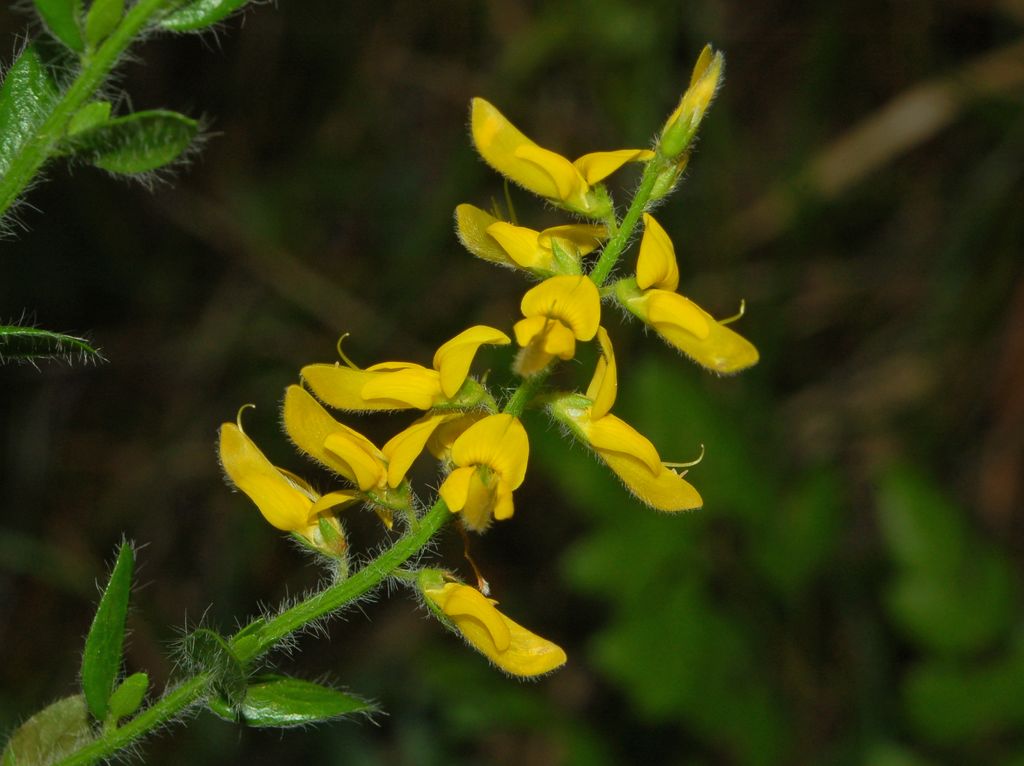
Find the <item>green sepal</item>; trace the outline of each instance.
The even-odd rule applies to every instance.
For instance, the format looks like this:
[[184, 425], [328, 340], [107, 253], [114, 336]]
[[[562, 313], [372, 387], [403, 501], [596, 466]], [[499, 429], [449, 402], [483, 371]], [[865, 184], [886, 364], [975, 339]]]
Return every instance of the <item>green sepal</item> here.
[[26, 143], [34, 137], [39, 126], [43, 123], [59, 97], [59, 90], [50, 68], [44, 59], [37, 44], [28, 45], [8, 71], [0, 88], [0, 176], [5, 174], [14, 158]]
[[[551, 238], [551, 245], [552, 253], [557, 266], [556, 274], [563, 275], [579, 275], [582, 273], [580, 259], [578, 253], [571, 253], [561, 246], [557, 238]], [[547, 274], [540, 274], [546, 278]], [[536, 272], [541, 270], [531, 270]]]
[[316, 683], [284, 676], [266, 675], [255, 679], [247, 688], [244, 700], [239, 709], [240, 721], [251, 727], [264, 728], [287, 728], [332, 720], [349, 714], [374, 712], [377, 708], [366, 701]]
[[75, 52], [80, 53], [85, 49], [81, 31], [82, 0], [34, 0], [34, 4], [48, 31], [62, 43]]
[[106, 101], [94, 101], [85, 105], [75, 113], [68, 125], [66, 133], [70, 136], [109, 121], [112, 107], [111, 103]]
[[163, 110], [150, 110], [108, 120], [69, 136], [61, 144], [62, 153], [75, 155], [100, 168], [114, 173], [129, 174], [145, 173], [169, 164], [181, 156], [198, 133], [199, 126], [196, 121], [175, 112]]
[[161, 19], [160, 26], [170, 31], [181, 32], [197, 31], [210, 26], [226, 18], [246, 4], [247, 0], [192, 0]]
[[108, 704], [121, 664], [126, 621], [134, 564], [134, 550], [128, 542], [123, 541], [119, 548], [118, 556], [106, 588], [102, 596], [85, 643], [81, 672], [82, 689], [90, 711], [97, 720], [105, 720]]
[[34, 715], [16, 729], [8, 741], [0, 760], [1, 766], [42, 766], [56, 762], [94, 739], [88, 720], [85, 701], [82, 695], [74, 695], [57, 701]]
[[103, 361], [102, 353], [81, 338], [32, 327], [13, 325], [8, 326], [0, 325], [0, 364], [15, 361], [34, 363], [38, 361], [53, 359], [62, 359], [69, 362], [76, 358], [82, 361]]
[[221, 635], [209, 629], [201, 628], [189, 634], [183, 642], [182, 650], [188, 665], [210, 673], [214, 676], [214, 687], [220, 695], [225, 697], [229, 705], [235, 707], [241, 704], [246, 694], [247, 676], [244, 666], [240, 663], [231, 647]]
[[149, 685], [148, 674], [139, 672], [128, 676], [117, 688], [111, 696], [108, 705], [108, 722], [116, 725], [119, 720], [135, 713], [142, 703]]
[[101, 43], [114, 31], [124, 14], [124, 0], [94, 0], [87, 14], [85, 21], [85, 40], [89, 48], [96, 48]]

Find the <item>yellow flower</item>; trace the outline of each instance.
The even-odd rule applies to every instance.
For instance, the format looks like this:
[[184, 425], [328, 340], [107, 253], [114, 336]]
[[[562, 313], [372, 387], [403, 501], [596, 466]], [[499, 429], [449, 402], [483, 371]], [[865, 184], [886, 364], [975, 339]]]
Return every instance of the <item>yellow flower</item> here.
[[567, 658], [565, 652], [557, 645], [533, 633], [507, 617], [495, 608], [496, 601], [487, 598], [475, 588], [464, 584], [450, 582], [437, 587], [423, 589], [425, 596], [454, 626], [469, 644], [485, 656], [497, 667], [514, 676], [533, 677], [547, 673], [563, 665]]
[[687, 148], [696, 132], [721, 82], [724, 60], [721, 52], [714, 52], [709, 44], [702, 51], [694, 67], [689, 86], [677, 107], [665, 123], [659, 143], [659, 148], [666, 157], [673, 158]]
[[484, 417], [465, 430], [451, 445], [451, 459], [456, 468], [447, 477], [438, 491], [452, 512], [461, 512], [466, 528], [481, 532], [485, 530], [493, 518], [503, 520], [513, 516], [512, 492], [521, 485], [525, 477], [529, 451], [528, 437], [520, 421], [508, 414], [497, 414]]
[[360, 499], [358, 494], [350, 491], [340, 491], [321, 496], [306, 482], [297, 476], [272, 464], [237, 424], [224, 423], [219, 430], [219, 454], [221, 464], [229, 480], [252, 500], [268, 522], [280, 530], [297, 533], [311, 540], [316, 536], [319, 514], [334, 507], [351, 503]]
[[[469, 328], [442, 345], [435, 354], [432, 369], [406, 362], [384, 362], [363, 369], [337, 364], [312, 364], [301, 369], [302, 378], [319, 398], [331, 406], [342, 410], [396, 410], [412, 408], [426, 410], [438, 405], [451, 404], [466, 380], [475, 354], [481, 345], [505, 345], [511, 342], [508, 336], [496, 329], [481, 325]], [[477, 401], [465, 401], [466, 406], [477, 404], [482, 391], [473, 390], [468, 399], [476, 397]]]
[[603, 225], [575, 224], [549, 228], [540, 232], [502, 221], [472, 205], [463, 204], [456, 207], [456, 220], [460, 241], [473, 255], [497, 264], [526, 270], [537, 276], [546, 277], [558, 274], [581, 274], [581, 257], [593, 251], [606, 236], [607, 230]]
[[293, 385], [286, 390], [284, 409], [285, 431], [298, 448], [353, 483], [362, 492], [385, 492], [398, 488], [412, 464], [422, 451], [428, 439], [445, 415], [429, 415], [417, 421], [394, 437], [380, 450], [367, 438], [336, 420], [307, 392], [301, 386]]
[[663, 511], [679, 511], [699, 508], [703, 504], [699, 493], [674, 470], [663, 464], [654, 445], [626, 422], [608, 413], [615, 400], [617, 385], [616, 365], [613, 350], [606, 331], [602, 328], [597, 332], [602, 354], [585, 397], [575, 394], [559, 398], [549, 405], [549, 410], [556, 419], [568, 426], [574, 435], [586, 442], [625, 484], [631, 493], [647, 505]]
[[624, 307], [650, 326], [671, 345], [705, 367], [721, 374], [733, 374], [753, 365], [760, 359], [757, 350], [751, 343], [706, 312], [690, 300], [675, 292], [680, 281], [674, 248], [667, 234], [652, 216], [644, 212], [645, 229], [641, 244], [635, 279], [627, 278], [616, 283], [616, 296]]
[[524, 377], [540, 371], [556, 356], [564, 360], [574, 358], [577, 340], [590, 341], [594, 336], [600, 323], [600, 294], [592, 280], [585, 276], [556, 276], [548, 279], [528, 291], [522, 299], [521, 310], [525, 318], [515, 324], [514, 333], [518, 343], [523, 349], [516, 362], [516, 373]]
[[514, 127], [492, 104], [481, 98], [473, 98], [471, 108], [471, 124], [473, 140], [479, 153], [488, 164], [514, 182], [562, 207], [592, 218], [603, 218], [611, 212], [611, 202], [606, 192], [595, 185], [630, 161], [645, 161], [654, 156], [650, 150], [628, 149], [587, 154], [573, 162], [558, 154], [540, 147]]

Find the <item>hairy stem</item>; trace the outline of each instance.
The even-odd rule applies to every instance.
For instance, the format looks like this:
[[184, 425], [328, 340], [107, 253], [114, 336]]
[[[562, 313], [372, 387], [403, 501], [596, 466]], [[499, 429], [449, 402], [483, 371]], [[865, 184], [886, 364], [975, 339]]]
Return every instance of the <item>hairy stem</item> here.
[[598, 287], [602, 286], [617, 263], [618, 259], [629, 242], [635, 228], [650, 199], [659, 175], [670, 166], [670, 162], [659, 153], [646, 164], [640, 183], [627, 211], [617, 229], [602, 251], [600, 257], [589, 275]]
[[12, 159], [7, 172], [0, 180], [0, 216], [6, 213], [56, 150], [71, 117], [95, 94], [126, 49], [131, 45], [153, 16], [164, 8], [176, 5], [179, 0], [139, 0], [128, 11], [109, 37], [94, 51], [83, 56], [80, 71], [70, 86], [60, 98], [34, 138], [26, 143]]

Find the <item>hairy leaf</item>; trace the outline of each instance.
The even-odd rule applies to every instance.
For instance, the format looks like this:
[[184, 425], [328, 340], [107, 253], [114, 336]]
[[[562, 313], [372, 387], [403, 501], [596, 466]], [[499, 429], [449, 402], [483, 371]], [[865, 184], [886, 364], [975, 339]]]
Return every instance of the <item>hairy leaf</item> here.
[[226, 18], [246, 4], [247, 0], [192, 0], [166, 16], [161, 20], [160, 25], [167, 30], [179, 32], [187, 32], [200, 30], [210, 26]]
[[132, 546], [122, 541], [110, 579], [101, 599], [86, 641], [81, 670], [83, 691], [90, 711], [96, 719], [102, 721], [107, 716], [108, 704], [121, 663], [126, 619], [134, 565], [134, 554]]
[[161, 110], [151, 110], [108, 120], [68, 136], [63, 143], [62, 150], [82, 158], [94, 165], [111, 172], [126, 174], [144, 173], [164, 166], [181, 156], [198, 133], [199, 123], [176, 112]]
[[34, 715], [14, 731], [7, 744], [0, 759], [1, 766], [42, 766], [53, 763], [92, 740], [93, 736], [88, 724], [85, 701], [81, 695], [74, 695], [57, 701]]
[[240, 709], [242, 721], [251, 727], [293, 727], [330, 720], [349, 714], [375, 711], [375, 706], [339, 691], [313, 682], [282, 676], [262, 676], [249, 685]]
[[124, 11], [124, 0], [94, 0], [85, 20], [85, 35], [86, 41], [90, 48], [95, 48], [112, 33], [122, 18]]
[[96, 126], [109, 120], [112, 106], [110, 102], [104, 101], [94, 101], [85, 105], [77, 111], [70, 121], [67, 130], [68, 135], [72, 135]]
[[73, 51], [81, 52], [85, 49], [80, 27], [80, 19], [82, 11], [82, 0], [34, 0], [35, 7], [51, 34]]
[[144, 673], [135, 673], [125, 679], [112, 694], [109, 701], [108, 719], [115, 723], [122, 718], [132, 715], [142, 703], [149, 684], [148, 674]]
[[8, 72], [0, 89], [0, 175], [5, 174], [14, 158], [25, 144], [32, 139], [59, 97], [59, 90], [51, 72], [36, 45], [28, 45]]
[[9, 326], [0, 325], [0, 364], [11, 361], [33, 362], [50, 359], [62, 359], [70, 361], [76, 358], [83, 361], [103, 361], [102, 354], [84, 339], [37, 328], [13, 325]]

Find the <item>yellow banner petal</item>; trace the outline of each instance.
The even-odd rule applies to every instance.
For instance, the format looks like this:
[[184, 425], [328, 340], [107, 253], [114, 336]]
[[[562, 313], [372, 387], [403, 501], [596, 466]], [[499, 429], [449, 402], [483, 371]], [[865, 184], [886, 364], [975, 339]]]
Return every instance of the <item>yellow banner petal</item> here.
[[599, 182], [619, 169], [625, 164], [632, 161], [646, 161], [654, 157], [654, 152], [649, 150], [635, 149], [623, 149], [619, 150], [596, 152], [587, 154], [577, 159], [573, 164], [588, 184], [592, 185]]
[[650, 214], [644, 213], [643, 218], [645, 226], [644, 233], [641, 241], [637, 266], [636, 279], [638, 287], [642, 289], [655, 288], [673, 292], [678, 288], [679, 276], [677, 260], [672, 241], [658, 222]]

